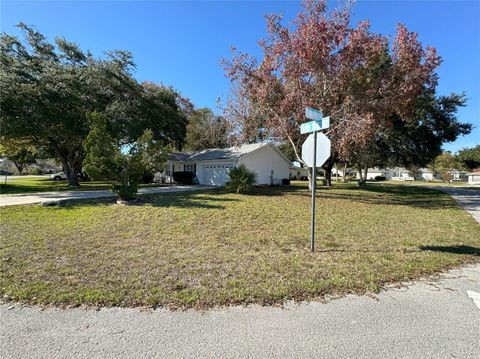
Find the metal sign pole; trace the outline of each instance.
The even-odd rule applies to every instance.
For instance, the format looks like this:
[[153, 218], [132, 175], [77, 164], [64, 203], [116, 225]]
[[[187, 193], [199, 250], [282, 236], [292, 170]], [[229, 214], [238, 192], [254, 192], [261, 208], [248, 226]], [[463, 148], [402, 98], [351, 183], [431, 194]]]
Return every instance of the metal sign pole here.
[[315, 207], [316, 185], [316, 163], [317, 141], [317, 131], [313, 131], [314, 139], [314, 145], [312, 175], [312, 198], [311, 221], [311, 252], [314, 252], [315, 238]]

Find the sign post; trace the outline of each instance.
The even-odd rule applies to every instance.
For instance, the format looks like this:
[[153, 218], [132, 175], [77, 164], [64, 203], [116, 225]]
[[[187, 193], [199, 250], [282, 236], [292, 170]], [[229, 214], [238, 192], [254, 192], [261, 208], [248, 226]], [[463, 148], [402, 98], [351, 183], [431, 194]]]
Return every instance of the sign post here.
[[330, 124], [330, 118], [328, 117], [323, 118], [322, 113], [316, 109], [306, 108], [306, 117], [312, 121], [302, 124], [300, 129], [302, 134], [311, 133], [302, 146], [302, 158], [308, 166], [312, 168], [312, 197], [311, 220], [311, 250], [313, 253], [315, 246], [315, 218], [316, 196], [316, 186], [317, 166], [322, 165], [330, 156], [330, 152], [331, 148], [330, 141], [323, 133], [319, 132], [324, 129], [329, 128]]
[[317, 141], [317, 131], [314, 131], [313, 134], [314, 138], [314, 142], [312, 175], [312, 197], [311, 220], [311, 252], [314, 252], [315, 240], [315, 223], [316, 189], [316, 163]]

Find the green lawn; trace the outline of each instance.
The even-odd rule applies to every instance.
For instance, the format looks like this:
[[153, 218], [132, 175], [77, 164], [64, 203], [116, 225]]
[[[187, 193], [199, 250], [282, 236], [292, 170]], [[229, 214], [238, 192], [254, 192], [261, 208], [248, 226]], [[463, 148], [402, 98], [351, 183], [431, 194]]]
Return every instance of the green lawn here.
[[[44, 177], [30, 177], [10, 179], [7, 178], [7, 183], [6, 185], [2, 177], [0, 177], [0, 194], [11, 194], [28, 193], [52, 191], [93, 190], [110, 189], [112, 183], [108, 181], [81, 181], [79, 187], [75, 188], [70, 187], [67, 185], [67, 181], [54, 181]], [[156, 186], [152, 184], [153, 185], [140, 185], [140, 187], [151, 186]]]
[[313, 254], [309, 252], [310, 194], [304, 182], [290, 187], [255, 189], [251, 195], [239, 195], [216, 191], [154, 195], [144, 198], [138, 205], [120, 206], [110, 201], [74, 202], [61, 207], [23, 206], [1, 208], [0, 283], [0, 296], [9, 300], [35, 304], [190, 307], [204, 308], [213, 306], [246, 303], [273, 304], [289, 299], [303, 300], [354, 293], [376, 292], [386, 284], [433, 274], [451, 267], [480, 260], [480, 226], [447, 195], [433, 190], [394, 185], [358, 187], [351, 184], [339, 184], [330, 189], [319, 189], [317, 205], [318, 251]]

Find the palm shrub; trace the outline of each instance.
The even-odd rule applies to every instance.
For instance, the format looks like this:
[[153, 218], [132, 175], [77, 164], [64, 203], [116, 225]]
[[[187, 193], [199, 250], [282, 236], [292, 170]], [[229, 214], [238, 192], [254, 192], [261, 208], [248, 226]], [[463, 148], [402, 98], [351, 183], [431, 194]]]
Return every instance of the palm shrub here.
[[239, 166], [231, 169], [229, 173], [230, 180], [226, 182], [225, 186], [231, 191], [238, 193], [245, 191], [252, 187], [256, 183], [257, 175], [256, 173], [247, 169], [245, 165], [242, 164]]

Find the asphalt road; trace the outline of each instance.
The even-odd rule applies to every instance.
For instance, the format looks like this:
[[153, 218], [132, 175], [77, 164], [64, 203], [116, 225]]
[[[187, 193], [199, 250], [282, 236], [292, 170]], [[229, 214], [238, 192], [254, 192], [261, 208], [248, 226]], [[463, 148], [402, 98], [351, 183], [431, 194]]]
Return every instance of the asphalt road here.
[[460, 206], [462, 206], [466, 210], [480, 223], [480, 190], [461, 188], [442, 186], [436, 186], [432, 188], [445, 192], [452, 196]]
[[116, 308], [96, 310], [73, 309], [65, 310], [1, 305], [0, 357], [6, 358], [477, 358], [480, 351], [480, 264], [449, 272], [439, 281], [420, 281], [401, 288], [391, 288], [374, 297], [364, 296], [350, 296], [325, 303], [315, 302], [300, 304], [288, 304], [285, 308], [271, 307], [233, 307], [202, 312], [192, 310], [184, 311], [124, 309]]
[[[93, 190], [91, 191], [63, 191], [30, 193], [20, 194], [0, 195], [0, 207], [4, 206], [15, 205], [32, 204], [48, 202], [55, 202], [69, 200], [114, 197], [114, 196], [110, 190]], [[161, 193], [178, 192], [213, 188], [206, 186], [196, 186], [177, 185], [170, 187], [161, 187], [139, 188], [138, 193], [143, 194]]]

